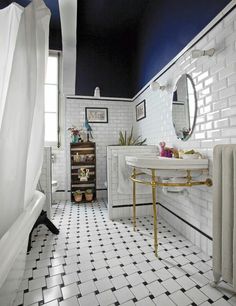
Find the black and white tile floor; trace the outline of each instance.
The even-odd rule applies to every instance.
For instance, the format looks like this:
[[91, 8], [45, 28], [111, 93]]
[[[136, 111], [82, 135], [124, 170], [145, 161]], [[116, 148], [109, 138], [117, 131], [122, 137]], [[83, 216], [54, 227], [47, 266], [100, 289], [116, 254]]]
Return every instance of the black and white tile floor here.
[[78, 205], [67, 202], [53, 207], [55, 225], [61, 230], [58, 236], [52, 234], [43, 226], [37, 228], [34, 233], [32, 249], [27, 257], [26, 270], [17, 298], [14, 305], [78, 306], [117, 305], [130, 306], [134, 305], [141, 306], [157, 305], [164, 306], [207, 305], [222, 306], [229, 306], [236, 305], [236, 298], [225, 283], [221, 283], [217, 291], [208, 284], [212, 277], [211, 264], [212, 260], [163, 221], [159, 219], [159, 260], [154, 255], [153, 250], [152, 227], [152, 217], [137, 218], [137, 232], [133, 232], [131, 219], [112, 221], [108, 220], [106, 205], [102, 202]]

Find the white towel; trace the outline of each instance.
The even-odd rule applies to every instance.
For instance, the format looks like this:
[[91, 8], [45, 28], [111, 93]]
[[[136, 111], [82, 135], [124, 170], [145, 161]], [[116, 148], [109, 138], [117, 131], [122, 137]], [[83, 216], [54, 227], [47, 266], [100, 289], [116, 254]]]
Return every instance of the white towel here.
[[[128, 166], [126, 163], [125, 156], [126, 158], [127, 154], [119, 154], [118, 157], [118, 193], [123, 194], [132, 194], [133, 189], [133, 185], [131, 180], [130, 177], [132, 173], [132, 167]], [[136, 183], [136, 194], [151, 194], [151, 186], [149, 186], [142, 184], [138, 183], [137, 185]], [[147, 175], [143, 176], [143, 175], [138, 177], [138, 179], [143, 179], [147, 181], [151, 181], [151, 176]]]

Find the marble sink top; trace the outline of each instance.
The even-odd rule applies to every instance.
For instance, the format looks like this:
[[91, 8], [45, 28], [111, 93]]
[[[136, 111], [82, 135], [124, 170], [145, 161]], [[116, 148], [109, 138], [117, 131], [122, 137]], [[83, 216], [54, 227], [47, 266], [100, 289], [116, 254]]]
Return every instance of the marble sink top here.
[[170, 158], [162, 157], [158, 156], [137, 154], [138, 155], [128, 156], [125, 157], [127, 165], [139, 168], [149, 169], [164, 170], [207, 170], [208, 168], [208, 159], [188, 159]]

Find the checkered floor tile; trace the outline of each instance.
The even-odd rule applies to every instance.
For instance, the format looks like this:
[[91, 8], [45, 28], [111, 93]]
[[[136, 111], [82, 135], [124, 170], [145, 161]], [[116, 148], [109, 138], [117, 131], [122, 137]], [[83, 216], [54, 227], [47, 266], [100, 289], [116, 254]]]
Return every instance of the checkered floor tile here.
[[123, 219], [112, 221], [108, 219], [106, 205], [102, 202], [98, 202], [83, 204], [74, 204], [67, 201], [53, 206], [53, 221], [60, 231], [60, 235], [53, 235], [43, 226], [39, 226], [34, 232], [32, 240], [32, 249], [27, 257], [25, 274], [16, 299], [14, 305], [35, 306], [45, 305], [50, 306], [97, 306], [119, 305], [128, 306], [134, 305], [141, 306], [157, 305], [164, 306], [177, 305], [181, 306], [194, 305], [236, 306], [236, 297], [226, 283], [222, 282], [216, 290], [208, 284], [212, 278], [211, 264], [212, 260], [191, 243], [173, 229], [164, 221], [159, 219], [158, 225], [159, 251], [159, 258], [154, 257], [152, 233], [153, 221], [151, 217], [137, 218], [137, 231], [133, 232], [131, 219]]

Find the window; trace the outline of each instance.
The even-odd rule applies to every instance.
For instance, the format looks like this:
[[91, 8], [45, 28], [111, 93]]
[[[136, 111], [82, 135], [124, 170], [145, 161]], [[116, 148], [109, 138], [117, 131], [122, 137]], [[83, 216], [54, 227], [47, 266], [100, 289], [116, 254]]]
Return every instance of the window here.
[[50, 53], [48, 59], [47, 70], [45, 84], [45, 145], [50, 146], [59, 146], [59, 53]]

